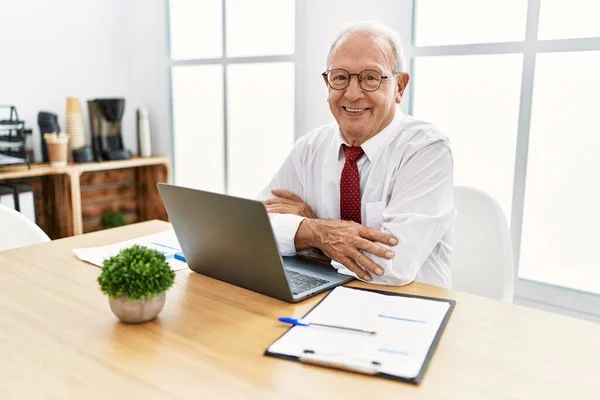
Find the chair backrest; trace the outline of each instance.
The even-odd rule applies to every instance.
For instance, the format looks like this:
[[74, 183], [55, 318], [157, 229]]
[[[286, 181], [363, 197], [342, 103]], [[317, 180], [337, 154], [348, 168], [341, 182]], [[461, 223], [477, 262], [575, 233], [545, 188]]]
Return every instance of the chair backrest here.
[[452, 289], [467, 292], [507, 302], [513, 302], [514, 286], [513, 253], [509, 229], [506, 218], [500, 206], [491, 196], [477, 189], [457, 186], [454, 190], [455, 206], [458, 212], [455, 227], [455, 243], [452, 260]]
[[35, 223], [19, 212], [6, 206], [0, 205], [0, 251], [51, 241], [50, 239], [42, 229], [38, 227]]

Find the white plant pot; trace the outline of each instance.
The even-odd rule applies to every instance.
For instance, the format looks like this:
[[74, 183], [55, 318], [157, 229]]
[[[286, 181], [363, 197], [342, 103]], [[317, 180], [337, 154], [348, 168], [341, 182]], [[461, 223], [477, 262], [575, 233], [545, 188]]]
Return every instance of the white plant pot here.
[[166, 291], [154, 298], [139, 300], [129, 300], [124, 296], [113, 299], [109, 297], [109, 305], [114, 314], [123, 322], [135, 324], [146, 322], [155, 319], [164, 307], [166, 296]]

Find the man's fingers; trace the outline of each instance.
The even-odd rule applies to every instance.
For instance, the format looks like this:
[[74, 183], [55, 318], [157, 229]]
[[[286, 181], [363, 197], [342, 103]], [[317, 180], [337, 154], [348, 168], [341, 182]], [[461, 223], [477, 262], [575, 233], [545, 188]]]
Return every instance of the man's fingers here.
[[356, 245], [359, 249], [367, 252], [379, 257], [388, 259], [392, 259], [394, 256], [394, 252], [388, 249], [378, 245], [375, 243], [363, 238], [358, 238]]
[[280, 198], [271, 198], [264, 201], [265, 206], [266, 205], [269, 205], [278, 204], [282, 202], [282, 199]]
[[343, 257], [338, 261], [352, 271], [358, 276], [367, 281], [371, 281], [371, 277], [369, 273], [367, 272], [357, 264], [350, 258], [346, 257]]
[[283, 198], [271, 198], [273, 199], [269, 199], [265, 200], [264, 204], [268, 205], [279, 204], [294, 204], [294, 202], [290, 200]]
[[366, 227], [362, 227], [359, 232], [360, 236], [367, 239], [389, 245], [394, 246], [398, 243], [397, 239], [392, 235], [370, 228]]
[[273, 189], [271, 192], [275, 195], [279, 197], [291, 200], [298, 201], [302, 201], [302, 199], [294, 193], [286, 190], [277, 189]]
[[354, 251], [351, 255], [352, 258], [358, 265], [363, 267], [379, 276], [384, 274], [383, 268], [379, 265], [370, 259], [360, 251]]

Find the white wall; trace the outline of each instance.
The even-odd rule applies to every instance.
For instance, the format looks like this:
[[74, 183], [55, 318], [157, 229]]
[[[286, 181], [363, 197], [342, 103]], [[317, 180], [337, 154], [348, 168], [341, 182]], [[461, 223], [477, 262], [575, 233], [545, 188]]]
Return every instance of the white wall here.
[[[361, 21], [375, 21], [380, 22], [395, 30], [401, 37], [403, 42], [407, 64], [410, 58], [410, 45], [412, 26], [412, 6], [413, 0], [371, 0], [367, 2], [363, 0], [297, 0], [296, 74], [296, 136], [300, 137], [315, 127], [331, 122], [332, 118], [326, 101], [327, 95], [327, 90], [320, 73], [326, 70], [326, 57], [331, 43], [336, 37], [338, 32], [352, 22]], [[408, 109], [408, 96], [405, 96], [401, 107], [405, 113]]]
[[[171, 134], [169, 77], [170, 73], [170, 64], [168, 52], [167, 21], [167, 13], [166, 0], [122, 0], [126, 7], [127, 21], [126, 26], [127, 38], [129, 97], [132, 112], [138, 107], [145, 107], [149, 109], [152, 137], [152, 150], [154, 155], [160, 155], [171, 156]], [[135, 132], [135, 117], [131, 121], [131, 131]]]
[[[37, 125], [37, 113], [42, 110], [57, 113], [62, 131], [66, 129], [65, 116], [67, 96], [79, 97], [84, 114], [87, 118], [87, 99], [97, 97], [127, 96], [128, 90], [126, 65], [124, 61], [127, 55], [124, 41], [126, 24], [125, 11], [120, 0], [56, 0], [52, 1], [36, 0], [24, 0], [18, 1], [2, 0], [1, 6], [2, 22], [0, 26], [0, 46], [3, 55], [0, 64], [0, 104], [16, 105], [20, 119], [25, 120], [27, 126], [34, 129], [34, 146], [36, 157], [40, 157], [40, 137]], [[133, 113], [127, 108], [125, 118], [131, 118]], [[126, 145], [131, 147], [132, 141], [127, 136]], [[89, 136], [89, 124], [85, 126]]]
[[150, 109], [154, 143], [153, 150], [155, 154], [170, 154], [169, 146], [163, 144], [169, 143], [168, 100], [168, 72], [166, 62], [165, 0], [51, 0], [0, 0], [0, 46], [2, 53], [0, 64], [0, 104], [16, 105], [20, 117], [34, 130], [33, 141], [37, 161], [41, 159], [39, 130], [37, 124], [37, 112], [46, 111], [58, 114], [60, 127], [65, 130], [66, 96], [79, 97], [84, 114], [86, 134], [90, 143], [89, 123], [87, 117], [87, 99], [103, 97], [126, 97], [123, 132], [125, 147], [137, 152], [137, 142], [135, 132], [135, 108], [144, 105]]

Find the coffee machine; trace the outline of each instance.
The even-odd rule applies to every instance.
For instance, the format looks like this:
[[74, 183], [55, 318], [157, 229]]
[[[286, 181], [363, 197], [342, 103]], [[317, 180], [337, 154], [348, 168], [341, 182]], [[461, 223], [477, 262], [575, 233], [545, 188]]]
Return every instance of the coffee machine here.
[[96, 161], [128, 159], [132, 157], [132, 153], [123, 147], [122, 131], [121, 127], [125, 104], [125, 99], [121, 98], [108, 98], [106, 99], [96, 99], [88, 101], [88, 107], [91, 129], [92, 141], [92, 145]]

